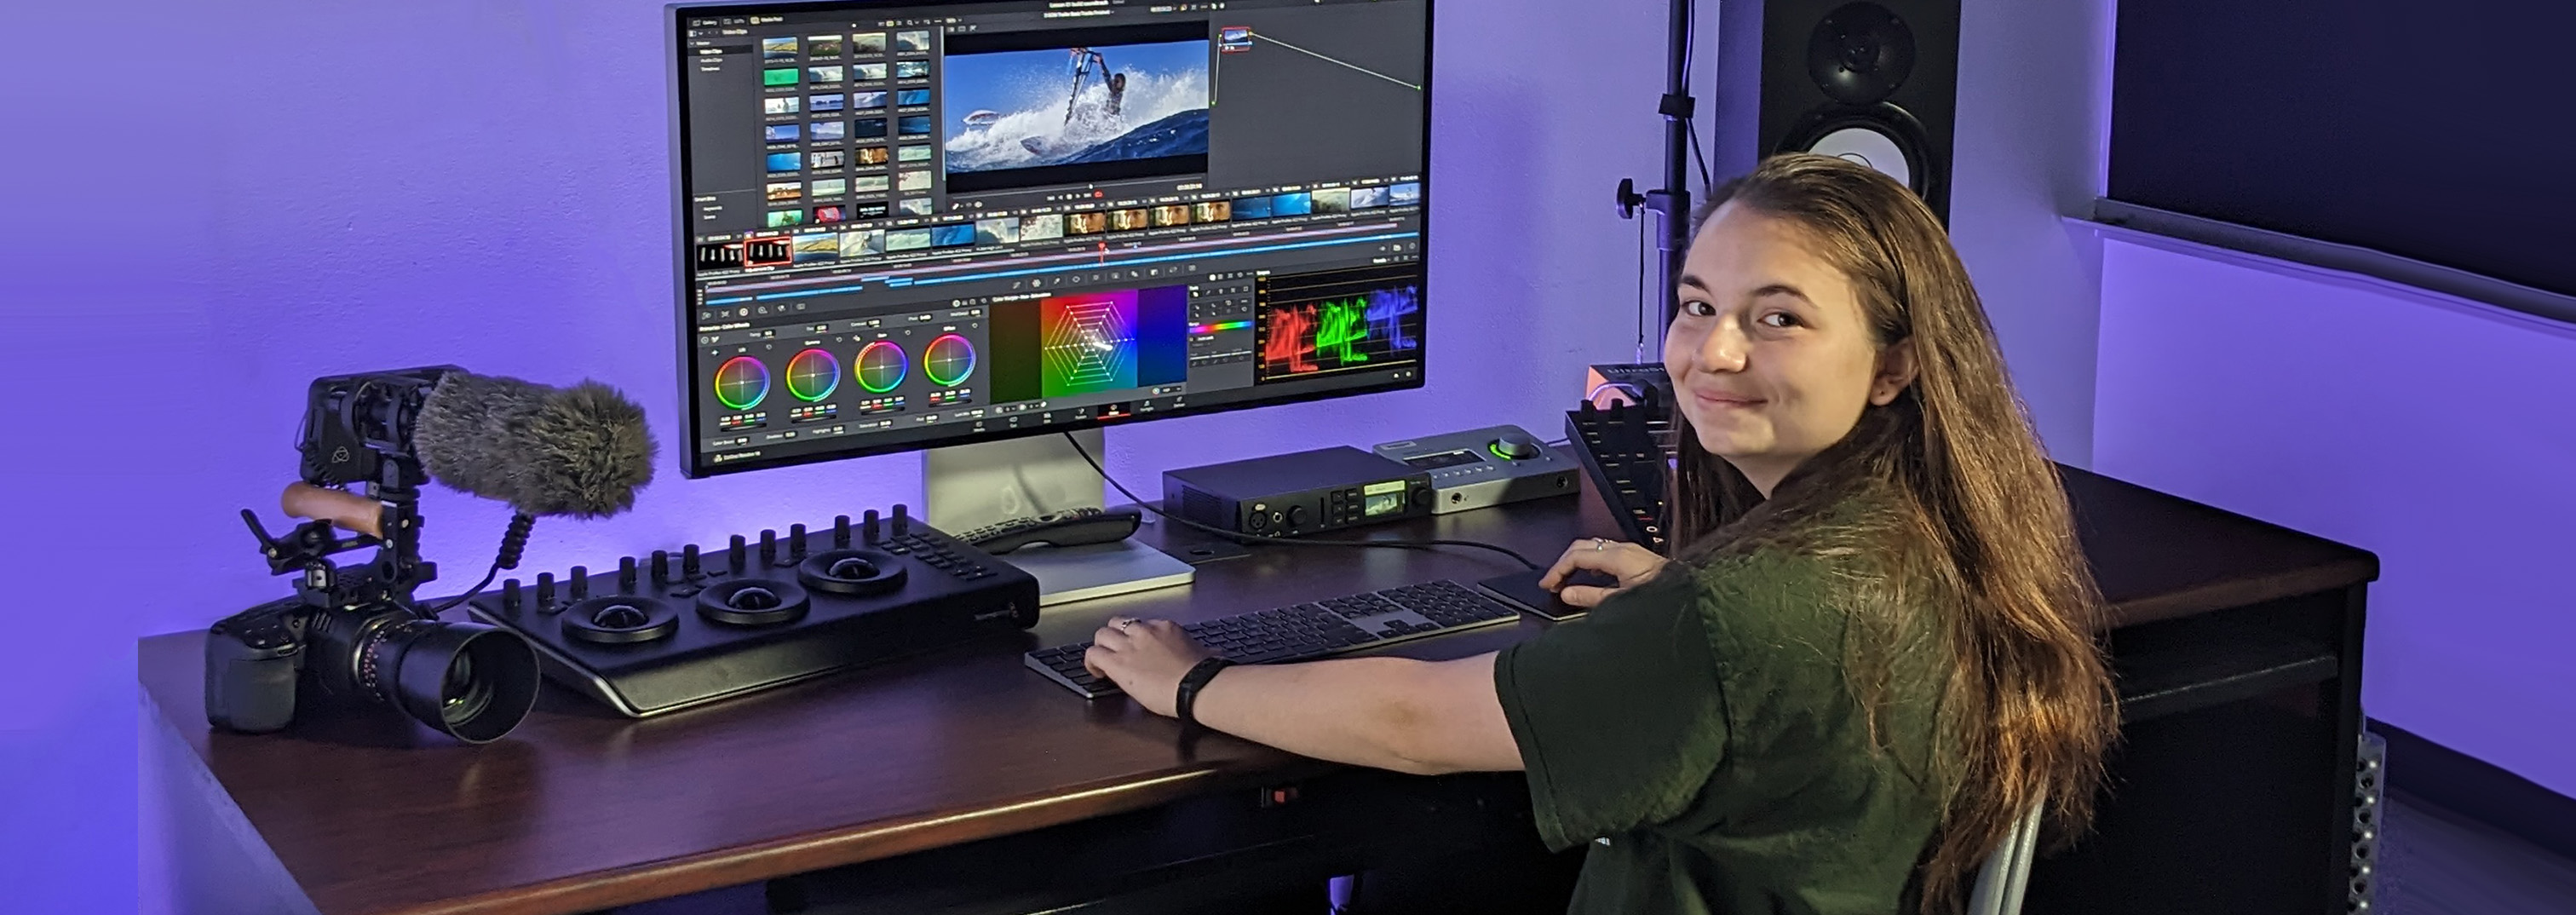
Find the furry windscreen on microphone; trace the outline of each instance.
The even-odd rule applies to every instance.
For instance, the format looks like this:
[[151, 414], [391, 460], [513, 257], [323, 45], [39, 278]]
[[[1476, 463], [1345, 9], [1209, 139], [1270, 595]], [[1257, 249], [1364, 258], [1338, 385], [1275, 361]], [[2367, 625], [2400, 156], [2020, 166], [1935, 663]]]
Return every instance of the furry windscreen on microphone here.
[[469, 494], [510, 503], [518, 511], [537, 516], [603, 517], [632, 508], [636, 490], [650, 482], [656, 449], [640, 408], [608, 385], [589, 380], [566, 390], [509, 378], [451, 371], [424, 402], [414, 430], [414, 446], [428, 472], [442, 484]]
[[518, 500], [517, 478], [523, 474], [523, 460], [516, 456], [523, 446], [506, 430], [527, 425], [527, 419], [544, 404], [553, 389], [514, 379], [476, 375], [459, 371], [446, 374], [425, 400], [415, 424], [413, 444], [425, 469], [438, 482], [469, 495], [516, 504]]
[[531, 418], [526, 438], [532, 453], [531, 476], [522, 481], [520, 509], [534, 515], [564, 514], [588, 519], [613, 514], [632, 508], [637, 490], [651, 481], [656, 448], [647, 428], [642, 409], [611, 387], [595, 381], [585, 381], [547, 401]]

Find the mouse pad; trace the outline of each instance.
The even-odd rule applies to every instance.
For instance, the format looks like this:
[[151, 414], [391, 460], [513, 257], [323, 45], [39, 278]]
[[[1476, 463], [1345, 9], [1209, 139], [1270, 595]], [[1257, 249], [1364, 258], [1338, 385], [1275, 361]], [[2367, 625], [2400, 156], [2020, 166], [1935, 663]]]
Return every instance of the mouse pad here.
[[[1550, 620], [1561, 621], [1586, 614], [1589, 610], [1564, 603], [1554, 593], [1540, 587], [1538, 583], [1544, 572], [1535, 570], [1504, 575], [1479, 581], [1479, 587], [1531, 613]], [[1616, 585], [1616, 578], [1584, 569], [1569, 576], [1569, 583], [1607, 586]]]

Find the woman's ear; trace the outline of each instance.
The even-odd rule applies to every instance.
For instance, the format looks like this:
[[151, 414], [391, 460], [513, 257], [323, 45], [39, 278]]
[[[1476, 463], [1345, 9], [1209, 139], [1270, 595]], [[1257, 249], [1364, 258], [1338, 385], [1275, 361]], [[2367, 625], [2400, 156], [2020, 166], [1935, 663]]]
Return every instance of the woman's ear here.
[[1916, 379], [1918, 367], [1912, 338], [1908, 337], [1885, 348], [1880, 354], [1877, 374], [1873, 381], [1869, 398], [1871, 405], [1884, 406], [1890, 403]]

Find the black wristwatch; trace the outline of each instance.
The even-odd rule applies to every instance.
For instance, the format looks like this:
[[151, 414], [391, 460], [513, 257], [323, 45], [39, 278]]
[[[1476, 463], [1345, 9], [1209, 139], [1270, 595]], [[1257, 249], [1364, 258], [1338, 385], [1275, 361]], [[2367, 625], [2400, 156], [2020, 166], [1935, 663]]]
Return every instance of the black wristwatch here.
[[1175, 716], [1183, 725], [1185, 730], [1203, 727], [1195, 718], [1193, 709], [1198, 692], [1221, 670], [1236, 663], [1225, 658], [1212, 656], [1198, 662], [1180, 679], [1177, 689], [1175, 705]]

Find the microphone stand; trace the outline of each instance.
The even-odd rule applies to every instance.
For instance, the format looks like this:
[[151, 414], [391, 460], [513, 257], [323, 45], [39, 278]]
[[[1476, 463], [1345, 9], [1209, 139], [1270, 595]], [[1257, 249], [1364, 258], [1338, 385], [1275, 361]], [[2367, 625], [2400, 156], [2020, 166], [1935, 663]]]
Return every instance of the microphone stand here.
[[1638, 194], [1634, 179], [1621, 179], [1617, 189], [1618, 210], [1623, 219], [1634, 219], [1640, 208], [1657, 213], [1661, 220], [1657, 246], [1661, 257], [1659, 275], [1664, 324], [1669, 325], [1678, 312], [1677, 290], [1683, 257], [1687, 249], [1692, 198], [1689, 188], [1689, 120], [1694, 113], [1695, 99], [1689, 94], [1688, 61], [1693, 11], [1693, 0], [1669, 0], [1667, 86], [1657, 108], [1665, 122], [1663, 174], [1664, 187]]

